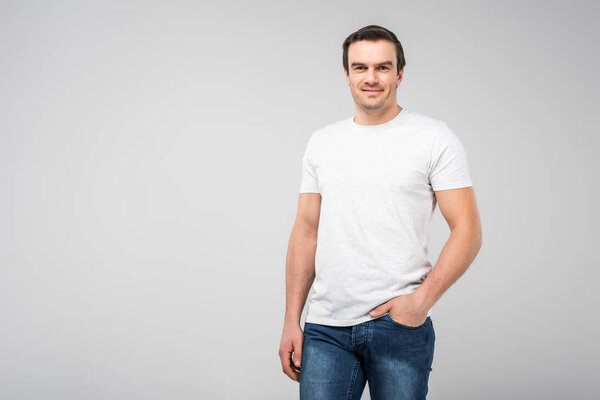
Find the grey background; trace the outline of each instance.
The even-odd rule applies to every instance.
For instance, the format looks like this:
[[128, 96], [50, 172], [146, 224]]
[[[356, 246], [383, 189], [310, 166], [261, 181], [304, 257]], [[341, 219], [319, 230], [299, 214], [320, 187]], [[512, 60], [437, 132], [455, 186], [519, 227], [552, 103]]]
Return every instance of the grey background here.
[[[483, 223], [484, 244], [473, 266], [435, 305], [436, 347], [428, 399], [593, 399], [599, 373], [598, 268], [598, 107], [599, 71], [597, 2], [449, 2], [437, 1], [323, 2], [74, 2], [2, 2], [0, 8], [0, 266], [0, 399], [295, 399], [299, 386], [282, 373], [278, 354], [285, 304], [285, 255], [297, 205], [302, 153], [312, 130], [354, 114], [352, 99], [342, 73], [340, 45], [347, 35], [365, 25], [377, 23], [394, 31], [403, 43], [407, 64], [398, 104], [445, 121], [465, 144]], [[430, 258], [434, 263], [450, 232], [437, 209], [431, 233]]]

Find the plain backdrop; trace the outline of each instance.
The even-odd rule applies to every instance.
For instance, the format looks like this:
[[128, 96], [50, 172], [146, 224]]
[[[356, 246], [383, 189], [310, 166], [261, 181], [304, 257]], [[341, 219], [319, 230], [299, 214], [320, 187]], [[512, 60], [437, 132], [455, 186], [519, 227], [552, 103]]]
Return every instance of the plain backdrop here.
[[[404, 46], [407, 63], [398, 95], [398, 104], [446, 122], [465, 145], [483, 224], [483, 246], [474, 263], [435, 305], [436, 348], [429, 384], [429, 399], [595, 399], [600, 368], [598, 189], [599, 99], [598, 3], [577, 1], [452, 1], [208, 2], [3, 1], [0, 6], [0, 399], [15, 399], [297, 399], [299, 385], [282, 373], [278, 352], [285, 307], [285, 256], [296, 211], [301, 173], [301, 157], [311, 132], [354, 113], [352, 97], [343, 77], [341, 44], [349, 34], [366, 25], [379, 24], [395, 32]], [[450, 231], [437, 208], [431, 232], [430, 258], [434, 264]]]

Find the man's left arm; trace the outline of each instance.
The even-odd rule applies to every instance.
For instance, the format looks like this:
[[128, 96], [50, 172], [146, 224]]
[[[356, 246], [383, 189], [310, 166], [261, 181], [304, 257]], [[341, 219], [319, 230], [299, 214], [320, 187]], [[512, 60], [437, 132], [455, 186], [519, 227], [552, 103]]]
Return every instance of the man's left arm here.
[[436, 265], [425, 280], [411, 296], [414, 298], [416, 307], [420, 309], [420, 312], [425, 314], [429, 311], [442, 295], [468, 268], [476, 256], [482, 244], [482, 231], [480, 218], [473, 186], [456, 189], [436, 191], [435, 194], [439, 208], [449, 226], [451, 233], [441, 252]]
[[435, 266], [422, 284], [411, 294], [398, 296], [380, 305], [371, 311], [370, 315], [375, 318], [389, 312], [393, 319], [402, 324], [410, 326], [418, 326], [425, 322], [429, 311], [446, 290], [465, 272], [479, 251], [482, 241], [481, 223], [472, 186], [463, 188], [435, 191], [436, 196], [439, 207], [451, 230], [450, 236], [443, 248]]

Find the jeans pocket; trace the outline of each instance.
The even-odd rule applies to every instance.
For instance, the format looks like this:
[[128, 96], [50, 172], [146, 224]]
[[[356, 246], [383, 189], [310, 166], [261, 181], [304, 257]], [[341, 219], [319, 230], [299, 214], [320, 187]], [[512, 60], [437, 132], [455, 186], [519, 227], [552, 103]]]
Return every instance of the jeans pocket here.
[[393, 319], [389, 313], [388, 313], [383, 317], [385, 318], [393, 324], [399, 327], [409, 330], [413, 330], [420, 329], [426, 326], [427, 320], [430, 317], [427, 317], [426, 321], [422, 324], [418, 326], [410, 326], [402, 324]]

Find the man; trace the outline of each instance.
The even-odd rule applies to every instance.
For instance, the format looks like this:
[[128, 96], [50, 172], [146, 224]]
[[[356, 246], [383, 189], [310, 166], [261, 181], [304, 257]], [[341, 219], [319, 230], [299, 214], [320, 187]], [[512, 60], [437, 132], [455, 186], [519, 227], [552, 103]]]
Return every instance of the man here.
[[[371, 400], [425, 399], [433, 357], [435, 336], [431, 315], [433, 305], [470, 265], [481, 247], [481, 224], [469, 173], [465, 148], [445, 123], [398, 105], [396, 91], [403, 78], [405, 60], [401, 44], [391, 31], [371, 24], [350, 35], [343, 44], [344, 73], [354, 99], [355, 115], [315, 131], [310, 137], [304, 155], [297, 218], [290, 238], [286, 271], [287, 307], [279, 353], [284, 373], [300, 383], [300, 400], [359, 399], [368, 380]], [[429, 225], [437, 203], [452, 232], [434, 268], [427, 258]], [[303, 332], [300, 326], [300, 315], [312, 284], [314, 291], [309, 303]]]

